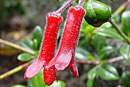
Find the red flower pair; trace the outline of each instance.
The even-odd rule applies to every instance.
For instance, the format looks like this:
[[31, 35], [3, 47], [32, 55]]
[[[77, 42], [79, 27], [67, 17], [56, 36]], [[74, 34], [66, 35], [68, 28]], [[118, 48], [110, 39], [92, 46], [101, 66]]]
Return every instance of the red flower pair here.
[[74, 59], [75, 51], [78, 39], [79, 33], [80, 28], [82, 20], [85, 14], [85, 10], [79, 6], [76, 6], [74, 7], [69, 8], [68, 16], [65, 27], [62, 37], [60, 47], [59, 45], [59, 49], [55, 57], [54, 56], [55, 49], [56, 45], [57, 37], [58, 30], [62, 21], [62, 17], [55, 13], [48, 13], [47, 16], [47, 21], [46, 28], [42, 44], [40, 53], [38, 58], [26, 69], [25, 76], [26, 79], [32, 78], [34, 76], [44, 67], [44, 80], [47, 85], [51, 85], [55, 79], [56, 77], [55, 67], [58, 71], [60, 71], [64, 70], [67, 66], [69, 66], [73, 74], [75, 74], [78, 79], [78, 72], [76, 64]]

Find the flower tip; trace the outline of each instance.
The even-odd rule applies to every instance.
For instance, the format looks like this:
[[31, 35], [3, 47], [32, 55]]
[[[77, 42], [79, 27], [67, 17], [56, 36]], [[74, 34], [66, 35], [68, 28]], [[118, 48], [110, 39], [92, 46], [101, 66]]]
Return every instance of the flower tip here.
[[76, 75], [76, 78], [80, 77], [78, 76], [80, 75]]
[[27, 67], [26, 67], [25, 71], [29, 68]]
[[59, 64], [55, 64], [55, 68], [59, 71], [62, 71], [67, 67]]
[[49, 86], [54, 82], [44, 82]]
[[76, 78], [80, 77], [79, 76], [79, 75], [78, 71], [75, 71], [74, 73]]
[[24, 76], [24, 77], [27, 81], [29, 78], [25, 75]]
[[58, 83], [58, 77], [56, 75], [56, 80]]

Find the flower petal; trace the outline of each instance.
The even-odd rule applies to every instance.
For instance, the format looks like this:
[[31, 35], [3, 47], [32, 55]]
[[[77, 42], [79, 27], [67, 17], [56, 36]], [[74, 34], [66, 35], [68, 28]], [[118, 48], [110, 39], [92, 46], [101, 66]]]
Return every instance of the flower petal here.
[[26, 71], [24, 75], [26, 80], [31, 78], [38, 74], [38, 71], [39, 73], [42, 68], [45, 62], [41, 60], [38, 58], [30, 65], [30, 66], [26, 68]]
[[71, 60], [72, 56], [72, 51], [70, 51], [66, 53], [60, 53], [56, 55], [57, 56], [53, 58], [49, 63], [46, 68], [48, 68], [54, 65], [55, 63], [55, 68], [59, 71], [61, 71], [65, 69], [69, 64]]
[[79, 76], [79, 75], [76, 63], [74, 59], [74, 55], [73, 58], [72, 58], [70, 63], [69, 66], [71, 70], [72, 73], [75, 74], [76, 78], [80, 77]]
[[44, 72], [43, 70], [44, 76], [44, 81], [48, 86], [52, 84], [54, 81], [56, 77], [56, 73], [55, 68], [54, 66], [51, 67], [47, 69], [48, 68], [44, 68]]

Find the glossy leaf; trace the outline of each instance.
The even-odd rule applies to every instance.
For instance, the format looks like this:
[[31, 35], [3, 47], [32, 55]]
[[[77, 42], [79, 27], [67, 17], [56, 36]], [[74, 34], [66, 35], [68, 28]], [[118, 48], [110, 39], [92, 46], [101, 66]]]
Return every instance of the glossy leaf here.
[[114, 20], [116, 24], [120, 23], [120, 15], [115, 15], [117, 16], [113, 15], [112, 16], [113, 21]]
[[129, 83], [130, 79], [130, 71], [124, 71], [122, 74], [121, 79], [122, 77], [122, 82], [124, 86], [125, 87], [130, 87], [130, 81]]
[[89, 69], [88, 76], [89, 81], [90, 80], [94, 80], [96, 78], [97, 72], [97, 68], [96, 67], [94, 68], [90, 70]]
[[119, 78], [118, 72], [117, 72], [116, 68], [111, 65], [107, 64], [102, 64], [98, 69], [98, 74], [102, 79], [107, 80], [118, 80]]
[[21, 61], [22, 61], [26, 62], [31, 60], [35, 57], [33, 55], [26, 53], [22, 53], [18, 56], [18, 60]]
[[40, 50], [39, 51], [35, 51], [35, 59], [38, 58]]
[[31, 79], [28, 79], [27, 82], [27, 87], [33, 87]]
[[86, 50], [85, 50], [82, 48], [77, 48], [76, 51], [75, 55], [76, 59], [81, 60], [94, 60], [94, 58], [91, 53], [90, 53]]
[[40, 83], [40, 87], [43, 87], [47, 84], [44, 83], [43, 74], [43, 68], [36, 76], [38, 80], [37, 81], [39, 85]]
[[120, 49], [120, 53], [126, 60], [126, 61], [130, 62], [130, 45], [126, 45], [128, 46], [124, 46]]
[[79, 30], [83, 33], [86, 38], [91, 38], [93, 34], [93, 32], [95, 29], [96, 28], [86, 22], [85, 20], [82, 21], [81, 30]]
[[97, 67], [92, 68], [94, 69], [89, 70], [87, 77], [88, 75], [88, 78], [86, 86], [89, 87], [97, 87]]
[[56, 81], [55, 80], [51, 86], [45, 86], [48, 87], [66, 87], [66, 84], [62, 81], [58, 80], [58, 82]]
[[102, 48], [98, 53], [99, 58], [101, 59], [105, 59], [111, 57], [112, 53], [113, 54], [115, 50], [113, 47], [109, 46]]
[[27, 87], [45, 87], [47, 85], [44, 83], [43, 76], [43, 68], [37, 75], [32, 78], [27, 80]]
[[39, 49], [38, 44], [38, 43], [37, 39], [34, 39], [33, 41], [33, 45], [32, 46], [34, 50], [38, 50]]
[[12, 86], [10, 87], [26, 87], [26, 86], [19, 84], [17, 84]]
[[87, 50], [90, 44], [90, 42], [88, 38], [83, 38], [85, 39], [80, 40], [78, 45], [80, 45], [78, 46], [85, 49], [86, 48]]
[[97, 87], [97, 82], [98, 82], [97, 78], [93, 79], [88, 79], [87, 82], [86, 87]]
[[124, 40], [118, 33], [115, 29], [111, 28], [99, 28], [95, 33], [99, 35], [112, 38], [120, 40]]
[[121, 28], [124, 33], [129, 37], [130, 37], [130, 10], [127, 10], [123, 12], [121, 19]]
[[29, 39], [25, 38], [26, 39], [21, 40], [20, 45], [30, 50], [34, 49], [32, 47], [33, 42]]
[[106, 29], [112, 28], [112, 26], [110, 22], [108, 22], [104, 23], [101, 27], [102, 28], [108, 28]]
[[36, 39], [38, 43], [39, 48], [40, 46], [40, 44], [42, 40], [43, 32], [40, 26], [36, 26], [33, 31], [32, 34], [32, 40]]
[[93, 41], [94, 49], [97, 53], [100, 49], [102, 49], [106, 44], [106, 42], [105, 37], [98, 35], [94, 35]]

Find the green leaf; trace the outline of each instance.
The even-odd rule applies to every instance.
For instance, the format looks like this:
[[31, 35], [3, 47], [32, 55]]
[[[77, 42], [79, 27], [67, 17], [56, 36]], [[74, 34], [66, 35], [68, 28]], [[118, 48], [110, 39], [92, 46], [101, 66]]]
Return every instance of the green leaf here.
[[94, 69], [89, 70], [88, 74], [88, 78], [86, 86], [89, 87], [97, 87], [97, 67], [92, 68]]
[[51, 86], [45, 86], [48, 87], [66, 87], [66, 84], [62, 81], [58, 80], [58, 82], [56, 81], [55, 80]]
[[43, 69], [35, 76], [37, 77], [37, 81], [40, 86], [38, 87], [43, 87], [47, 84], [44, 83], [43, 74]]
[[97, 52], [101, 49], [106, 45], [105, 37], [98, 35], [94, 35], [93, 40], [94, 50]]
[[35, 51], [35, 59], [37, 59], [39, 55], [40, 49], [39, 51]]
[[32, 34], [32, 38], [33, 42], [35, 38], [36, 39], [38, 43], [38, 46], [39, 48], [42, 40], [43, 32], [40, 26], [36, 26], [33, 31]]
[[124, 40], [118, 33], [114, 28], [99, 28], [95, 33], [99, 35], [112, 38], [120, 40]]
[[26, 86], [19, 84], [17, 84], [12, 86], [10, 87], [26, 87]]
[[96, 77], [92, 79], [88, 79], [87, 82], [86, 87], [97, 87], [98, 78]]
[[95, 60], [95, 59], [92, 55], [92, 54], [88, 52], [89, 51], [82, 49], [84, 48], [77, 48], [76, 51], [75, 55], [76, 59], [81, 60]]
[[118, 80], [119, 78], [118, 72], [117, 72], [116, 68], [111, 65], [107, 64], [102, 64], [98, 69], [98, 74], [102, 79], [107, 80]]
[[112, 53], [113, 54], [115, 50], [113, 47], [109, 46], [102, 48], [98, 53], [98, 55], [101, 60], [104, 59], [111, 57]]
[[31, 60], [35, 57], [33, 55], [26, 53], [21, 53], [20, 56], [19, 54], [17, 59], [20, 61], [22, 61], [26, 62]]
[[33, 44], [31, 40], [26, 38], [22, 40], [21, 39], [20, 45], [30, 50], [32, 50], [32, 44]]
[[110, 22], [108, 22], [104, 23], [101, 27], [102, 28], [112, 28], [112, 26]]
[[95, 80], [88, 80], [86, 86], [87, 87], [97, 87], [97, 79], [93, 79]]
[[130, 37], [130, 10], [127, 10], [123, 12], [121, 19], [121, 28], [124, 33], [129, 37]]
[[122, 77], [122, 82], [124, 86], [125, 87], [130, 87], [130, 81], [129, 83], [130, 79], [130, 71], [124, 71], [122, 74], [121, 79]]
[[47, 85], [44, 83], [43, 76], [43, 68], [37, 75], [32, 78], [27, 80], [27, 86], [30, 87], [45, 87]]
[[31, 79], [28, 79], [27, 82], [27, 87], [33, 87]]
[[126, 60], [126, 61], [130, 62], [130, 45], [126, 45], [128, 46], [124, 46], [120, 49], [120, 53]]
[[86, 38], [91, 38], [93, 34], [93, 32], [95, 29], [95, 27], [94, 27], [89, 24], [83, 19], [83, 20], [80, 31], [84, 34]]
[[78, 45], [80, 46], [78, 47], [81, 47], [85, 49], [86, 48], [87, 50], [90, 44], [90, 42], [88, 38], [83, 38], [85, 39], [80, 40]]
[[92, 68], [94, 69], [89, 70], [88, 75], [88, 79], [91, 80], [89, 79], [94, 80], [96, 78], [97, 72], [97, 67]]
[[117, 16], [113, 15], [112, 16], [113, 21], [114, 20], [116, 24], [120, 23], [120, 15], [115, 15]]
[[37, 39], [34, 39], [33, 41], [33, 45], [32, 46], [34, 50], [38, 50], [39, 49], [38, 44], [38, 43]]
[[29, 80], [31, 80], [32, 87], [40, 87], [37, 80], [38, 80], [37, 77], [38, 76], [35, 76]]

